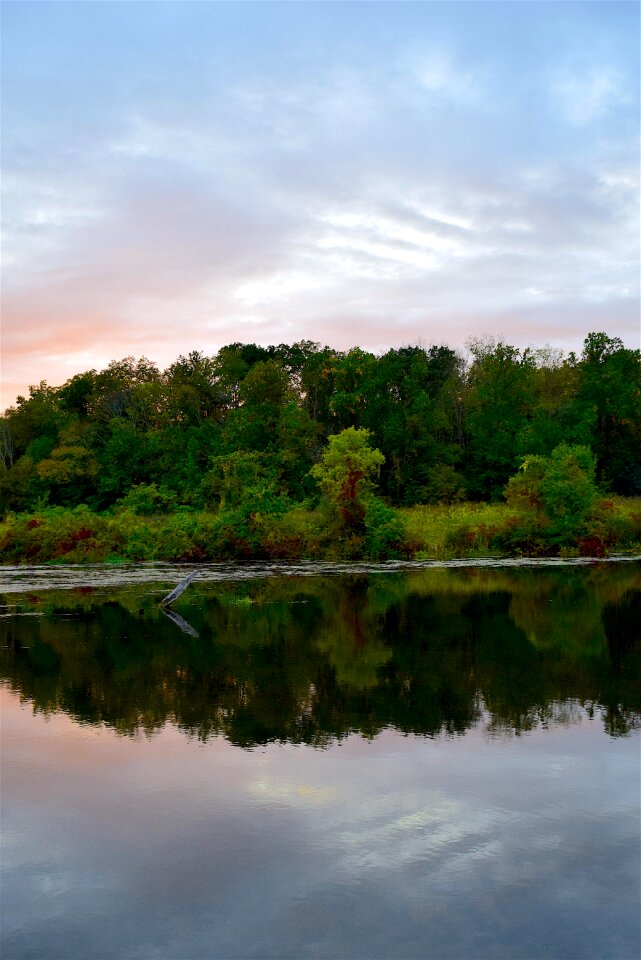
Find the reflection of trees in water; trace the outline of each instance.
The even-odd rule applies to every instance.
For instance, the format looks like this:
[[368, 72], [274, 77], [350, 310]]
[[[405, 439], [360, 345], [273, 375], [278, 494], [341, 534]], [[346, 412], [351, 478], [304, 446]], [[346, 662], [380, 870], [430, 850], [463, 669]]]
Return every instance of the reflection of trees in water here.
[[329, 596], [325, 596], [323, 625], [314, 638], [315, 647], [326, 657], [334, 672], [337, 685], [353, 691], [363, 692], [377, 686], [381, 669], [393, 654], [381, 628], [380, 617], [372, 606], [367, 576], [351, 578], [347, 586], [336, 580], [330, 586]]
[[371, 737], [387, 725], [418, 734], [463, 733], [487, 711], [491, 736], [576, 720], [578, 707], [601, 711], [609, 733], [622, 734], [639, 724], [641, 664], [641, 569], [636, 563], [576, 569], [429, 569], [410, 573], [275, 579], [193, 587], [175, 607], [190, 629], [179, 629], [139, 587], [107, 595], [73, 591], [20, 599], [16, 614], [1, 620], [3, 674], [11, 686], [43, 713], [62, 710], [81, 722], [106, 724], [123, 733], [153, 733], [169, 721], [202, 740], [221, 733], [243, 747], [276, 739], [322, 744], [355, 730]]
[[585, 715], [591, 718], [595, 716], [595, 705], [589, 701], [583, 702], [569, 699], [562, 701], [551, 701], [541, 706], [535, 706], [521, 715], [519, 726], [517, 730], [501, 716], [492, 714], [486, 728], [487, 735], [491, 738], [512, 737], [515, 732], [522, 733], [541, 727], [545, 729], [552, 726], [562, 726], [567, 727], [581, 722]]

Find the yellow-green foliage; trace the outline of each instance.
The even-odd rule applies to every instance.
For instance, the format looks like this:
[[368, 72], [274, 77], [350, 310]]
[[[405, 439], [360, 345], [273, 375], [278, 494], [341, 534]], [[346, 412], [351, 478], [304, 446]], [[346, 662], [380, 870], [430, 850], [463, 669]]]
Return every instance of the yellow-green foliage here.
[[[418, 559], [440, 559], [518, 554], [539, 554], [549, 552], [549, 546], [543, 538], [544, 528], [538, 529], [530, 511], [511, 504], [463, 504], [417, 506], [398, 511], [404, 523], [406, 543]], [[597, 501], [586, 523], [587, 534], [574, 543], [569, 541], [562, 551], [565, 555], [599, 555], [606, 551], [641, 551], [641, 498], [614, 497]]]
[[297, 507], [280, 516], [265, 517], [262, 524], [264, 549], [267, 557], [273, 559], [301, 558], [310, 559], [324, 557], [329, 525], [332, 521], [327, 511], [322, 508], [315, 510]]
[[500, 555], [502, 551], [496, 545], [495, 540], [502, 535], [508, 534], [518, 521], [518, 512], [505, 504], [462, 503], [446, 505], [424, 505], [399, 510], [405, 529], [406, 540], [410, 544], [418, 559], [445, 559], [455, 557]]
[[633, 498], [613, 497], [603, 499], [597, 502], [591, 521], [591, 525], [594, 535], [601, 537], [608, 547], [619, 550], [641, 551], [641, 497]]

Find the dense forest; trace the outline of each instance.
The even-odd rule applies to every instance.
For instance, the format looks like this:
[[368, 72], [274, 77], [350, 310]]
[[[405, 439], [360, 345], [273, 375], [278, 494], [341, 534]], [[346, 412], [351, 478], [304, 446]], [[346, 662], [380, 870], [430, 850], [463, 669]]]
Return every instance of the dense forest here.
[[[471, 342], [467, 361], [446, 345], [401, 347], [378, 356], [355, 347], [345, 353], [309, 341], [269, 347], [236, 343], [223, 347], [214, 357], [191, 351], [163, 371], [145, 358], [114, 361], [104, 370], [79, 373], [59, 388], [41, 382], [0, 417], [0, 514], [4, 516], [85, 505], [96, 514], [127, 508], [137, 516], [196, 511], [282, 515], [298, 504], [312, 510], [332, 493], [330, 450], [335, 460], [353, 463], [334, 498], [352, 535], [367, 524], [358, 496], [376, 490], [377, 525], [391, 521], [388, 510], [421, 505], [503, 501], [509, 481], [530, 466], [529, 477], [545, 482], [545, 468], [562, 450], [566, 470], [583, 471], [602, 495], [641, 496], [641, 353], [602, 333], [591, 333], [579, 357], [550, 349], [519, 349], [495, 340]], [[522, 475], [512, 484], [513, 502], [538, 499]]]

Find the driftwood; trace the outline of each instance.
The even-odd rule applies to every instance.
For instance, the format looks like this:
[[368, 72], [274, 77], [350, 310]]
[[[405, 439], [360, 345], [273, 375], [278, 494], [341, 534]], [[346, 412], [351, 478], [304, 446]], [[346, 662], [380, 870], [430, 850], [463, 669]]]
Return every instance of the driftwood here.
[[198, 571], [192, 571], [189, 575], [182, 580], [167, 596], [162, 599], [161, 603], [164, 607], [168, 606], [172, 603], [179, 597], [180, 597], [187, 587], [195, 577]]

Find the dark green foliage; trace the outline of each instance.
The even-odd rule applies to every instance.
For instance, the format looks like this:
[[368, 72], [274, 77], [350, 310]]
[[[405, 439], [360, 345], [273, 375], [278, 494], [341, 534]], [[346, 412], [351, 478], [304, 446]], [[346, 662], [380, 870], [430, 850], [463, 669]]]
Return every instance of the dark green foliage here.
[[[254, 344], [229, 344], [210, 357], [195, 351], [179, 357], [164, 373], [146, 358], [114, 360], [105, 370], [80, 372], [57, 390], [41, 381], [0, 418], [0, 517], [11, 511], [33, 511], [46, 504], [72, 509], [85, 503], [96, 511], [113, 510], [118, 502], [133, 503], [147, 516], [186, 507], [226, 512], [253, 508], [239, 523], [243, 542], [254, 542], [246, 527], [282, 516], [294, 504], [319, 505], [315, 470], [338, 437], [348, 430], [368, 432], [370, 449], [379, 451], [375, 480], [378, 493], [390, 507], [498, 500], [523, 459], [550, 458], [563, 446], [587, 448], [596, 458], [595, 482], [603, 494], [641, 495], [641, 354], [602, 333], [591, 333], [579, 359], [550, 350], [522, 351], [501, 341], [473, 342], [469, 366], [447, 346], [406, 346], [378, 355], [356, 348], [343, 353], [309, 341], [265, 347]], [[392, 534], [379, 537], [367, 529], [368, 496], [350, 495], [344, 483], [343, 493], [334, 497], [334, 521], [343, 524], [339, 547], [352, 554], [394, 552]], [[329, 550], [323, 537], [271, 529], [274, 550]], [[579, 524], [567, 524], [549, 502], [545, 519], [560, 543], [578, 536]], [[142, 490], [164, 491], [162, 496], [142, 505]], [[584, 526], [596, 523], [596, 514], [580, 512]], [[570, 504], [566, 516], [578, 516]]]
[[100, 450], [99, 459], [101, 466], [99, 476], [97, 493], [101, 503], [107, 505], [122, 497], [134, 485], [150, 482], [150, 460], [147, 449], [150, 441], [150, 435], [137, 429], [135, 425], [128, 419], [118, 417], [111, 420], [105, 433], [105, 440]]
[[25, 511], [33, 508], [41, 495], [41, 490], [34, 464], [30, 456], [24, 455], [10, 468], [0, 466], [0, 502], [4, 513], [11, 511]]
[[632, 496], [641, 494], [641, 351], [626, 350], [619, 339], [612, 339], [603, 333], [593, 333], [586, 338], [581, 365], [581, 379], [575, 402], [576, 415], [586, 424], [586, 443], [590, 445], [597, 458], [597, 478], [614, 492]]
[[92, 395], [94, 391], [96, 375], [96, 371], [92, 370], [75, 376], [64, 385], [58, 392], [59, 401], [62, 409], [81, 418], [88, 418], [90, 413]]
[[365, 518], [365, 535], [364, 554], [369, 559], [382, 560], [397, 559], [405, 555], [405, 534], [403, 526], [395, 512], [384, 504], [379, 498], [373, 496], [368, 503]]
[[594, 504], [597, 492], [594, 480], [595, 472], [595, 459], [589, 448], [562, 444], [554, 450], [546, 465], [540, 488], [541, 504], [556, 533], [564, 536], [578, 528], [584, 523]]
[[180, 356], [176, 362], [170, 366], [166, 374], [169, 415], [173, 421], [192, 426], [199, 426], [206, 420], [221, 418], [224, 407], [224, 398], [222, 389], [217, 380], [217, 371], [215, 361], [204, 356], [199, 352], [193, 351], [186, 357]]
[[524, 428], [532, 410], [532, 382], [534, 365], [531, 356], [501, 342], [473, 342], [471, 349], [473, 360], [467, 379], [464, 400], [464, 427], [467, 445], [465, 471], [467, 490], [472, 499], [500, 499], [505, 484], [518, 465], [517, 458], [518, 437]]
[[[457, 433], [457, 405], [461, 391], [461, 361], [454, 352], [445, 347], [433, 347], [428, 351], [418, 347], [405, 347], [398, 350], [390, 350], [376, 362], [362, 424], [372, 431], [376, 445], [385, 456], [385, 465], [381, 468], [380, 485], [382, 493], [397, 503], [437, 502], [440, 491], [434, 481], [434, 470], [440, 466], [453, 470], [461, 458], [462, 450]], [[450, 499], [449, 490], [445, 498]]]
[[253, 451], [238, 451], [232, 454], [217, 456], [211, 460], [210, 468], [203, 480], [201, 487], [206, 506], [219, 508], [221, 511], [234, 510], [240, 507], [250, 507], [255, 511], [267, 508], [281, 498], [278, 486], [277, 471], [267, 455]]

